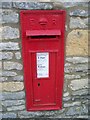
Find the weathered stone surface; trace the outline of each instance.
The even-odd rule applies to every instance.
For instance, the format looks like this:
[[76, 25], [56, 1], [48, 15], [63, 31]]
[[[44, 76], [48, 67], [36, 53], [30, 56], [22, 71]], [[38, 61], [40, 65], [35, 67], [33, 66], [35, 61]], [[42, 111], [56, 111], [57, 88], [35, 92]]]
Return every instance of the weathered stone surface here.
[[2, 83], [0, 83], [0, 92], [2, 92]]
[[6, 39], [4, 40], [10, 39], [14, 39], [19, 38], [19, 29], [17, 28], [13, 28], [9, 26], [3, 26], [5, 27], [1, 27], [0, 30], [0, 39]]
[[81, 106], [81, 102], [75, 101], [77, 102], [68, 103], [64, 103], [64, 107], [68, 107], [75, 106]]
[[22, 70], [23, 67], [22, 64], [21, 64], [17, 62], [4, 62], [4, 69], [7, 70], [11, 70], [15, 69], [18, 70]]
[[[12, 8], [12, 2], [0, 2], [0, 8]], [[11, 0], [9, 0], [9, 1], [10, 1]]]
[[6, 9], [5, 9], [1, 11], [0, 12], [0, 21], [1, 25], [3, 23], [18, 23], [19, 19], [19, 14], [14, 11]]
[[[64, 9], [64, 7], [63, 3], [57, 0], [51, 0], [53, 3], [53, 9]], [[55, 1], [56, 1], [56, 2], [55, 3]], [[66, 30], [67, 32], [67, 29]]]
[[4, 43], [0, 43], [0, 50], [19, 50], [20, 48], [19, 49], [19, 44], [15, 42], [8, 42]]
[[0, 112], [2, 112], [2, 102], [0, 100]]
[[71, 116], [69, 115], [73, 116], [78, 115], [83, 115], [87, 114], [88, 116], [88, 108], [84, 105], [83, 105], [79, 107], [78, 106], [70, 107], [67, 112], [66, 115]]
[[0, 60], [0, 71], [2, 68], [2, 62]]
[[16, 52], [15, 55], [15, 56], [17, 60], [20, 59], [21, 59], [21, 53], [20, 52]]
[[65, 92], [63, 96], [65, 97], [69, 96], [69, 92], [66, 92], [66, 94]]
[[0, 76], [8, 76], [6, 77], [12, 76], [16, 76], [18, 74], [15, 72], [9, 71], [5, 71], [1, 72], [0, 70]]
[[83, 65], [79, 65], [75, 67], [75, 71], [78, 72], [83, 71], [84, 72], [88, 72], [88, 64], [81, 64]]
[[82, 64], [80, 65], [73, 66], [67, 67], [65, 67], [65, 73], [69, 73], [80, 72], [86, 72], [87, 74], [88, 70], [88, 64]]
[[0, 77], [0, 82], [7, 81], [7, 77]]
[[68, 35], [66, 43], [66, 55], [68, 56], [73, 55], [74, 56], [78, 55], [79, 56], [83, 56], [88, 55], [88, 31], [86, 30], [75, 30], [71, 31]]
[[83, 95], [87, 95], [88, 93], [88, 89], [81, 89], [83, 90], [73, 91], [72, 92], [73, 97], [74, 96], [79, 95], [79, 96]]
[[76, 6], [81, 6], [89, 8], [88, 7], [88, 2], [86, 1], [78, 2], [72, 1], [74, 2], [70, 1], [71, 2], [62, 1], [64, 2], [64, 6], [67, 8], [73, 7]]
[[87, 19], [82, 19], [79, 17], [76, 18], [72, 17], [70, 19], [70, 27], [71, 29], [75, 28], [73, 29], [78, 28], [88, 28], [88, 19], [86, 18]]
[[69, 86], [72, 90], [77, 90], [81, 89], [88, 88], [88, 79], [79, 79], [81, 80], [77, 79], [79, 80], [72, 80]]
[[65, 78], [66, 79], [70, 80], [73, 79], [77, 79], [82, 77], [79, 75], [67, 75], [66, 73]]
[[39, 117], [43, 115], [43, 112], [28, 112], [24, 110], [25, 111], [22, 111], [18, 112], [19, 119], [20, 118], [28, 118]]
[[82, 103], [87, 104], [88, 104], [89, 100], [86, 100], [82, 101]]
[[10, 106], [15, 106], [16, 104], [16, 106], [20, 105], [25, 104], [25, 100], [4, 100], [6, 101], [2, 101], [3, 106], [7, 107]]
[[[81, 96], [81, 94], [75, 95], [72, 95], [71, 100], [72, 101], [82, 101], [82, 105], [84, 100], [89, 100], [89, 95], [87, 95], [87, 92], [85, 88], [82, 92], [83, 92]], [[79, 91], [74, 91], [74, 92], [79, 93], [80, 93], [81, 90], [77, 90]], [[84, 104], [87, 105], [87, 103]], [[72, 93], [73, 94], [73, 91]], [[85, 92], [86, 92], [86, 93], [85, 94]]]
[[23, 81], [23, 76], [21, 75], [17, 76], [16, 76], [12, 78], [12, 80], [17, 81]]
[[68, 83], [66, 79], [64, 82], [64, 92], [67, 92]]
[[[38, 2], [50, 2], [50, 0], [38, 0]], [[30, 1], [34, 2], [34, 0], [32, 0]]]
[[63, 101], [66, 102], [70, 100], [72, 98], [69, 96], [65, 97], [63, 97]]
[[8, 112], [6, 114], [5, 112], [2, 116], [2, 118], [7, 118], [5, 119], [10, 118], [16, 118], [17, 117], [16, 113]]
[[49, 118], [56, 117], [58, 116], [56, 115], [61, 115], [65, 110], [66, 109], [62, 109], [61, 111], [56, 110], [54, 111], [45, 111], [41, 112], [43, 111], [32, 112], [28, 112], [24, 110], [25, 111], [23, 111], [18, 112], [19, 119], [20, 118], [30, 118], [43, 117], [43, 118], [46, 117], [44, 118], [51, 117]]
[[20, 91], [24, 89], [24, 87], [23, 82], [2, 82], [4, 83], [0, 83], [0, 87], [2, 87], [2, 91], [12, 91], [10, 92]]
[[87, 106], [83, 104], [82, 106], [81, 113], [82, 115], [86, 115], [84, 114], [88, 115], [88, 111], [89, 113], [88, 108], [88, 104]]
[[2, 113], [0, 113], [0, 120], [2, 120]]
[[0, 93], [0, 96], [2, 100], [19, 100], [25, 98], [25, 92], [23, 91], [19, 92], [15, 92], [11, 93], [12, 92], [6, 92]]
[[70, 66], [72, 65], [69, 63], [65, 63], [65, 67]]
[[88, 57], [68, 57], [67, 56], [66, 61], [70, 62], [74, 64], [79, 63], [88, 63]]
[[11, 60], [13, 57], [13, 53], [11, 52], [0, 52], [0, 60], [6, 59], [7, 60]]
[[21, 106], [17, 105], [19, 106], [15, 106], [9, 107], [8, 106], [7, 111], [19, 111], [20, 109], [20, 111], [25, 109], [25, 105], [19, 105]]
[[77, 16], [84, 17], [88, 17], [89, 16], [89, 12], [86, 10], [76, 9], [78, 10], [75, 10], [71, 12], [70, 11], [70, 16]]
[[[70, 107], [66, 113], [66, 115], [70, 116], [79, 115], [80, 113], [80, 108], [75, 106], [74, 107]], [[79, 111], [76, 110], [77, 108], [78, 110]]]
[[53, 7], [52, 3], [46, 3], [40, 2], [42, 3], [38, 2], [13, 2], [13, 7], [21, 9], [52, 9]]
[[0, 101], [4, 100], [3, 99], [2, 92], [0, 92]]

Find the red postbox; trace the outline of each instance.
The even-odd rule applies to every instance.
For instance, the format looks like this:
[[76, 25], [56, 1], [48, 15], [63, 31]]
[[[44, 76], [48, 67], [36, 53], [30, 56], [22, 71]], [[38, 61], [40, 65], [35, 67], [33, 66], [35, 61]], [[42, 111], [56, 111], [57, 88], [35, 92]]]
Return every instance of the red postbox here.
[[37, 110], [54, 110], [61, 109], [62, 107], [62, 95], [63, 91], [64, 73], [64, 43], [65, 23], [65, 11], [63, 10], [24, 10], [20, 12], [21, 26], [22, 46], [22, 50], [24, 69], [25, 88], [26, 92], [26, 107], [28, 111]]

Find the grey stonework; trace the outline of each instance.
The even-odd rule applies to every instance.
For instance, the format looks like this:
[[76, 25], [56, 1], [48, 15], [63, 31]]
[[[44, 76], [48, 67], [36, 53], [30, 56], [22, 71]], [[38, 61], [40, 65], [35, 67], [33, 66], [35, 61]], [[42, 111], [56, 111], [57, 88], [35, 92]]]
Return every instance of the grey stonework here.
[[71, 29], [80, 28], [88, 28], [88, 19], [86, 18], [87, 19], [82, 19], [79, 17], [75, 18], [71, 17], [70, 20], [70, 27]]
[[68, 62], [70, 62], [74, 64], [79, 63], [88, 63], [88, 58], [86, 57], [67, 57], [66, 60]]
[[6, 77], [7, 75], [7, 77], [16, 76], [18, 74], [16, 72], [10, 71], [0, 71], [0, 76]]
[[30, 10], [35, 9], [52, 9], [53, 7], [52, 3], [46, 3], [40, 2], [42, 3], [38, 2], [13, 2], [13, 6], [14, 8], [25, 9], [32, 9]]
[[88, 79], [80, 79], [78, 80], [79, 79], [75, 80], [71, 81], [71, 82], [69, 86], [71, 89], [75, 91], [80, 89], [84, 89], [88, 88]]
[[77, 107], [76, 105], [74, 108], [72, 107], [69, 108], [66, 114], [67, 116], [71, 115], [71, 116], [75, 115], [73, 116], [77, 115], [80, 116], [78, 115], [82, 115], [83, 112], [84, 114], [84, 115], [88, 112], [88, 108], [87, 107], [83, 105], [84, 106]]
[[88, 72], [88, 64], [79, 64], [79, 65], [67, 67], [65, 67], [65, 73], [69, 73], [80, 72]]
[[75, 16], [78, 17], [76, 16], [84, 17], [88, 17], [89, 16], [89, 12], [86, 10], [76, 9], [78, 10], [75, 10], [71, 12], [70, 11], [70, 16]]
[[23, 67], [22, 64], [15, 62], [4, 62], [4, 69], [7, 70], [13, 70], [14, 69], [18, 70], [22, 70]]
[[63, 77], [65, 77], [65, 79], [69, 80], [74, 79], [78, 79], [82, 77], [79, 75], [69, 75], [67, 74]]
[[23, 75], [19, 75], [17, 76], [10, 78], [14, 81], [23, 81]]
[[2, 62], [0, 60], [0, 71], [2, 68]]
[[15, 56], [17, 60], [21, 59], [21, 53], [19, 52], [17, 52], [16, 51]]
[[7, 10], [4, 10], [0, 11], [0, 22], [1, 24], [6, 23], [18, 23], [19, 19], [17, 18], [19, 18], [19, 14], [11, 10], [5, 9]]
[[20, 48], [19, 49], [19, 44], [15, 42], [2, 42], [4, 43], [0, 43], [0, 50], [19, 50]]
[[63, 102], [67, 102], [71, 100], [71, 97], [69, 96], [67, 97], [63, 97]]
[[0, 82], [7, 81], [9, 79], [6, 77], [0, 77]]
[[70, 1], [72, 2], [64, 2], [64, 6], [67, 8], [70, 8], [78, 6], [81, 7], [82, 6], [88, 8], [88, 2], [82, 1], [84, 2], [74, 2]]
[[25, 104], [25, 100], [4, 100], [6, 101], [2, 101], [2, 103], [5, 107], [9, 107], [12, 106]]
[[4, 60], [2, 59], [6, 60], [4, 59], [8, 60], [11, 60], [13, 57], [13, 53], [11, 52], [0, 52], [0, 60]]
[[10, 8], [8, 9], [12, 8], [12, 2], [0, 2], [0, 8]]
[[2, 116], [2, 118], [16, 118], [17, 117], [16, 113], [8, 112], [9, 113], [4, 113]]
[[[80, 96], [84, 95], [88, 95], [88, 89], [81, 89], [83, 90], [73, 91], [71, 95], [75, 96], [78, 95]], [[83, 96], [83, 97], [84, 97], [85, 96]]]
[[33, 118], [36, 117], [34, 118], [38, 117], [42, 117], [44, 113], [42, 112], [28, 112], [26, 110], [18, 112], [19, 119], [20, 118]]
[[6, 39], [4, 40], [13, 39], [19, 38], [19, 32], [18, 28], [13, 28], [9, 26], [3, 26], [5, 27], [1, 27], [0, 30], [0, 39]]
[[52, 118], [56, 117], [57, 119], [57, 115], [63, 114], [63, 113], [65, 109], [61, 110], [63, 111], [56, 111], [58, 110], [52, 111], [40, 111], [36, 112], [38, 111], [34, 112], [27, 112], [26, 110], [24, 111], [19, 112], [18, 115], [20, 118], [35, 118], [33, 117], [37, 118], [41, 118], [39, 117], [45, 118], [43, 117], [48, 118]]
[[77, 111], [79, 110], [76, 110], [81, 108], [75, 106], [73, 109], [73, 107], [69, 107], [69, 108], [66, 114], [68, 116], [73, 116], [78, 115], [79, 117], [80, 111], [81, 110]]
[[78, 102], [66, 103], [65, 102], [64, 107], [68, 107], [75, 106], [80, 106], [81, 104], [82, 103], [78, 101]]
[[7, 107], [7, 111], [18, 111], [25, 110], [25, 105], [18, 105], [18, 107], [16, 106]]
[[0, 92], [0, 98], [1, 96], [2, 100], [19, 100], [25, 98], [25, 92], [23, 91], [19, 92], [13, 92], [15, 93], [8, 92], [4, 92], [1, 94]]

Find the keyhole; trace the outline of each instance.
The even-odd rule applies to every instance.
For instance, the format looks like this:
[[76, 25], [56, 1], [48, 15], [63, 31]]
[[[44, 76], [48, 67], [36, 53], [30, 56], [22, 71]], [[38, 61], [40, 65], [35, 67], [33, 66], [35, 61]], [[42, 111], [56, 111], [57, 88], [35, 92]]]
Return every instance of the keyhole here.
[[40, 86], [40, 83], [38, 83], [38, 86]]

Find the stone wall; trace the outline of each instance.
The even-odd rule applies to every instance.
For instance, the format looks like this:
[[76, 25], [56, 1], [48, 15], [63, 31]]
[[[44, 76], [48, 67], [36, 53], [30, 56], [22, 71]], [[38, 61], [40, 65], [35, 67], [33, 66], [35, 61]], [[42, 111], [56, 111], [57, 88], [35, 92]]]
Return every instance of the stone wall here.
[[[88, 93], [88, 19], [90, 15], [89, 13], [88, 15], [88, 3], [82, 2], [66, 2], [62, 3], [58, 2], [47, 2], [49, 1], [41, 3], [39, 2], [0, 2], [0, 70], [0, 101], [1, 99], [0, 106], [0, 118], [41, 118], [39, 117], [44, 118], [48, 117], [53, 118], [88, 118], [88, 98], [89, 100]], [[67, 12], [66, 25], [66, 29], [65, 60], [65, 78], [64, 82], [63, 101], [63, 110], [47, 111], [27, 112], [25, 106], [25, 90], [24, 86], [23, 69], [21, 50], [22, 50], [21, 44], [20, 29], [20, 21], [19, 16], [20, 10], [24, 10], [22, 9], [51, 9], [49, 10], [56, 9], [65, 9]]]

